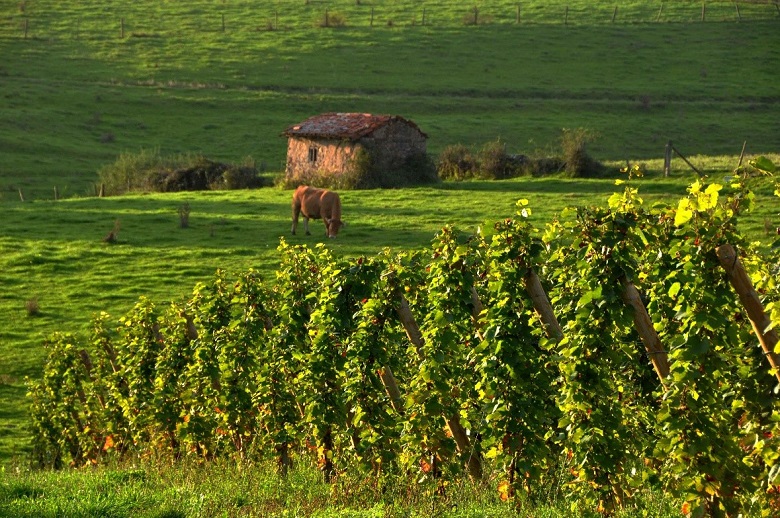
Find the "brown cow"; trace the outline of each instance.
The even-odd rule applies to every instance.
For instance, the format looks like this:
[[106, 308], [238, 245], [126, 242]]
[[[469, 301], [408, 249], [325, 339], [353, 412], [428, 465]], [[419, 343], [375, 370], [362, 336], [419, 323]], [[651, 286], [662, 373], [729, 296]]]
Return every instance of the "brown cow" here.
[[326, 237], [335, 238], [341, 227], [345, 225], [341, 218], [341, 205], [339, 196], [336, 192], [302, 185], [295, 190], [292, 197], [292, 235], [296, 233], [299, 214], [303, 214], [306, 235], [310, 235], [308, 224], [309, 218], [318, 219], [322, 218], [325, 224]]

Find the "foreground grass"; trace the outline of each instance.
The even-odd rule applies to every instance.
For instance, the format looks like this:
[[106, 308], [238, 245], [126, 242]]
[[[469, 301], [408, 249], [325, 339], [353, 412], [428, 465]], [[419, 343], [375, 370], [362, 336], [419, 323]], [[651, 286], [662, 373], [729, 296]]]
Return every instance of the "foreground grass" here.
[[[172, 465], [133, 464], [96, 469], [56, 472], [21, 471], [0, 473], [0, 515], [17, 518], [124, 516], [156, 518], [203, 517], [348, 517], [357, 518], [404, 517], [497, 518], [521, 516], [548, 518], [598, 515], [592, 510], [574, 510], [561, 495], [559, 487], [550, 487], [533, 499], [520, 496], [517, 500], [505, 502], [499, 498], [496, 480], [476, 484], [463, 480], [446, 484], [442, 495], [434, 482], [417, 483], [409, 479], [387, 481], [341, 476], [331, 485], [323, 483], [317, 470], [302, 464], [284, 479], [277, 476], [272, 463], [238, 463], [226, 460], [198, 466], [185, 462]], [[679, 515], [679, 504], [658, 492], [641, 492], [617, 517], [650, 516], [657, 518]]]

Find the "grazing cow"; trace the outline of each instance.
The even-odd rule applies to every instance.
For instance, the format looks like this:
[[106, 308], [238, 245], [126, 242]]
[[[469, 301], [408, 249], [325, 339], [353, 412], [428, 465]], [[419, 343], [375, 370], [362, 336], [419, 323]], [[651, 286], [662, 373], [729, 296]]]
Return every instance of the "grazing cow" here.
[[326, 237], [335, 238], [341, 227], [346, 224], [341, 220], [341, 205], [339, 196], [336, 192], [302, 185], [295, 190], [292, 197], [292, 234], [295, 236], [299, 215], [303, 214], [305, 234], [309, 236], [308, 222], [310, 218], [317, 219], [323, 219], [325, 225]]

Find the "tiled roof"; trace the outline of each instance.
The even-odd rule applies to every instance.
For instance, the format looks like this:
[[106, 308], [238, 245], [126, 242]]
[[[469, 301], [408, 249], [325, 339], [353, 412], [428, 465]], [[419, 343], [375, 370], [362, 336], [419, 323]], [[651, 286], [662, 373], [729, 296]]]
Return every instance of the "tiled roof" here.
[[298, 124], [288, 127], [282, 134], [288, 137], [297, 136], [315, 138], [321, 137], [328, 138], [343, 138], [353, 140], [366, 136], [393, 121], [400, 121], [411, 126], [421, 133], [423, 137], [428, 138], [414, 123], [399, 116], [385, 115], [377, 115], [361, 113], [326, 113], [313, 116]]

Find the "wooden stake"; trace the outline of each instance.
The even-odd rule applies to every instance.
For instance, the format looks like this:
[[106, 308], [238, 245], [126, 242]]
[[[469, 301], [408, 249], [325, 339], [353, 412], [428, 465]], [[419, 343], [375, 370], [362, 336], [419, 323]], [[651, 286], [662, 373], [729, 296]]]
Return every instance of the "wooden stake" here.
[[537, 274], [530, 268], [525, 277], [525, 284], [526, 290], [531, 298], [533, 304], [536, 311], [539, 315], [544, 326], [546, 335], [558, 342], [563, 338], [563, 333], [546, 293]]
[[739, 159], [738, 163], [737, 168], [741, 167], [743, 161], [744, 155], [746, 148], [746, 141], [744, 141], [743, 144]]
[[521, 14], [521, 7], [519, 3], [518, 2], [516, 9], [516, 24], [520, 24]]
[[688, 166], [696, 172], [700, 177], [704, 175], [684, 156], [673, 146], [672, 145], [672, 150], [685, 161]]
[[664, 176], [667, 177], [669, 176], [671, 167], [672, 151], [673, 146], [670, 139], [665, 146], [664, 163]]
[[750, 279], [733, 247], [729, 244], [723, 244], [716, 249], [717, 256], [740, 300], [746, 311], [766, 357], [776, 378], [780, 381], [780, 356], [774, 350], [778, 342], [778, 332], [774, 329], [766, 330], [772, 322], [767, 315]]
[[658, 335], [653, 326], [649, 315], [642, 301], [639, 293], [635, 286], [626, 277], [621, 277], [620, 282], [623, 288], [622, 297], [624, 303], [633, 309], [633, 317], [636, 328], [645, 346], [647, 353], [662, 384], [668, 375], [670, 370], [667, 352], [663, 348]]
[[24, 199], [23, 193], [21, 188], [19, 188], [18, 191], [21, 203], [22, 202], [26, 201]]
[[702, 1], [701, 16], [701, 22], [705, 22], [706, 12], [706, 1], [704, 0]]
[[564, 25], [567, 26], [568, 24], [568, 17], [569, 9], [568, 5], [566, 6], [565, 7], [565, 12]]
[[660, 4], [659, 10], [657, 16], [656, 21], [658, 21], [660, 20], [663, 9], [663, 4], [664, 6], [663, 0]]
[[618, 11], [618, 6], [615, 6], [612, 18], [612, 23], [615, 23]]
[[737, 21], [740, 22], [741, 22], [741, 17], [739, 5], [738, 1], [735, 1], [735, 4], [737, 16]]
[[54, 186], [54, 200], [57, 201], [59, 197], [58, 196], [58, 190], [56, 186]]
[[391, 405], [400, 415], [404, 414], [403, 402], [400, 390], [397, 383], [396, 379], [391, 371], [390, 367], [380, 367], [379, 372], [381, 380], [390, 399]]
[[24, 39], [27, 39], [28, 35], [29, 21], [26, 17], [24, 23]]
[[408, 303], [404, 296], [400, 297], [399, 305], [396, 311], [409, 339], [415, 347], [419, 357], [423, 357], [422, 348], [424, 342], [421, 332], [412, 314]]
[[120, 39], [124, 39], [125, 35], [124, 28], [124, 18], [121, 18], [120, 21]]

